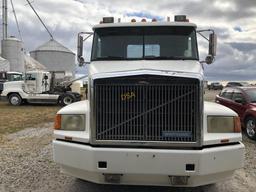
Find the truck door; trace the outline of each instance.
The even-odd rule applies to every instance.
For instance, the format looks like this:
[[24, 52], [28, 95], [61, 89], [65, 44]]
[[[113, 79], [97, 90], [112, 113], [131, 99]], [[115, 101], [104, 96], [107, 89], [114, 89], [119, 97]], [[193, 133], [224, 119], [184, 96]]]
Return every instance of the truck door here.
[[31, 73], [27, 73], [25, 77], [25, 92], [32, 93], [36, 93], [37, 89], [37, 87], [36, 74]]

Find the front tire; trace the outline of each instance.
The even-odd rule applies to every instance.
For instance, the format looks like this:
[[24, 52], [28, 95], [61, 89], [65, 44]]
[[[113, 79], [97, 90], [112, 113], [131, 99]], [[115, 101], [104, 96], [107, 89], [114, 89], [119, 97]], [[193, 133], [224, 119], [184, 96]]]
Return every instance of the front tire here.
[[9, 103], [12, 105], [17, 106], [21, 105], [22, 101], [22, 99], [19, 94], [13, 93], [9, 96], [8, 100], [9, 98]]
[[245, 126], [245, 130], [246, 134], [250, 139], [255, 140], [256, 140], [256, 119], [253, 117], [248, 117], [247, 119], [246, 117]]

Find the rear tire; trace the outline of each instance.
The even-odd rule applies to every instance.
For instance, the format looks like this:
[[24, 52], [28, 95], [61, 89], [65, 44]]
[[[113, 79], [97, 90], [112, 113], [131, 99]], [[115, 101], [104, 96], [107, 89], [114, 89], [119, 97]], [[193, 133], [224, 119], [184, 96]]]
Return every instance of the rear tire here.
[[74, 102], [75, 100], [74, 96], [70, 94], [65, 94], [61, 96], [60, 100], [60, 104], [61, 106], [65, 106], [70, 104]]
[[245, 130], [246, 134], [248, 137], [249, 138], [253, 140], [256, 140], [256, 119], [254, 117], [250, 116], [251, 117], [246, 118], [245, 123]]
[[9, 102], [11, 105], [18, 106], [22, 104], [22, 99], [19, 94], [15, 93], [12, 93], [8, 98]]

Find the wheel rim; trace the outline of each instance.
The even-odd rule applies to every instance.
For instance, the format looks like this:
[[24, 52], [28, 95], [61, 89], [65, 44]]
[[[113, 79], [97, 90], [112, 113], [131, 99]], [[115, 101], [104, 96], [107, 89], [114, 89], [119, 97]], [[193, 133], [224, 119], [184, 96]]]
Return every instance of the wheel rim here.
[[72, 98], [70, 97], [65, 97], [63, 100], [64, 104], [67, 105], [72, 103]]
[[11, 102], [14, 106], [15, 105], [19, 104], [19, 98], [15, 96], [11, 97]]
[[255, 135], [255, 121], [251, 119], [247, 121], [246, 128], [247, 133], [249, 137], [254, 137]]

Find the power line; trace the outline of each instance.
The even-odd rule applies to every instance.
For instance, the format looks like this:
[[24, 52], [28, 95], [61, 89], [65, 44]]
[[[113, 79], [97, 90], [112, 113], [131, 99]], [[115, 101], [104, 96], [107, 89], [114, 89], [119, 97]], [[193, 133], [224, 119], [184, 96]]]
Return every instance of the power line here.
[[29, 0], [26, 0], [28, 4], [34, 12], [44, 27], [48, 33], [51, 38], [52, 40], [53, 38], [53, 37], [51, 33], [46, 26], [36, 11]]
[[22, 37], [19, 25], [15, 10], [13, 3], [13, 2], [14, 1], [10, 0], [13, 11], [13, 12], [15, 19], [17, 27], [18, 32], [20, 37], [20, 40], [23, 41], [22, 38]]

